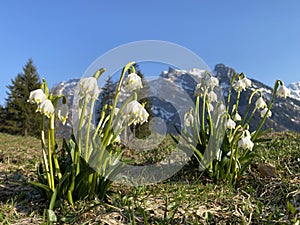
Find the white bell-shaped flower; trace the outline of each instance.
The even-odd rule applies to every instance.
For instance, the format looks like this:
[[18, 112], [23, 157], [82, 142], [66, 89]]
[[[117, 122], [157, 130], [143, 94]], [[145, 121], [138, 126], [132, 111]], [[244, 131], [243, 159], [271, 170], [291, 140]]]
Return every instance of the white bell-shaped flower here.
[[237, 111], [234, 116], [234, 121], [241, 121], [242, 118], [241, 117], [239, 113]]
[[198, 85], [197, 83], [194, 93], [195, 97], [196, 96], [202, 97], [204, 93], [204, 91], [205, 91], [203, 86], [200, 82]]
[[68, 118], [69, 110], [67, 104], [60, 104], [62, 105], [58, 106], [56, 110], [58, 119], [61, 121], [64, 126], [66, 122], [66, 121]]
[[246, 88], [250, 87], [252, 83], [251, 80], [245, 77], [240, 80], [245, 84], [245, 88]]
[[260, 97], [256, 100], [255, 105], [255, 107], [258, 109], [267, 107], [267, 105], [263, 98], [261, 97]]
[[277, 92], [277, 94], [276, 94], [278, 97], [285, 98], [289, 96], [290, 96], [290, 91], [287, 87], [283, 85], [284, 86], [281, 86]]
[[127, 122], [129, 127], [132, 123], [133, 124], [135, 125], [139, 123], [142, 124], [145, 122], [147, 122], [149, 115], [147, 111], [145, 109], [138, 101], [134, 100], [130, 102], [129, 102], [124, 109], [124, 113], [127, 118]]
[[243, 80], [239, 80], [234, 84], [234, 88], [236, 92], [240, 92], [244, 90], [246, 90], [246, 85], [244, 81]]
[[135, 73], [132, 73], [128, 75], [125, 81], [125, 88], [131, 91], [133, 91], [137, 89], [143, 88], [141, 77], [139, 76]]
[[189, 127], [192, 126], [193, 122], [194, 124], [194, 118], [191, 112], [187, 112], [186, 114], [185, 112], [184, 118], [184, 122], [185, 126]]
[[238, 142], [238, 147], [245, 149], [249, 149], [251, 152], [252, 148], [253, 150], [254, 144], [251, 140], [251, 136], [249, 131], [247, 130], [245, 131], [244, 132], [244, 133], [242, 137]]
[[39, 104], [47, 99], [46, 95], [45, 94], [42, 89], [37, 89], [35, 90], [30, 92], [30, 95], [28, 100], [26, 101], [32, 104], [36, 103]]
[[230, 118], [229, 118], [226, 123], [226, 127], [229, 129], [235, 129], [236, 125], [236, 123]]
[[79, 81], [79, 85], [80, 91], [79, 89], [79, 94], [83, 99], [86, 95], [88, 98], [97, 99], [100, 92], [97, 81], [97, 79], [93, 77], [89, 77], [87, 78], [83, 78]]
[[43, 101], [42, 103], [38, 105], [38, 107], [37, 111], [40, 112], [40, 113], [46, 115], [49, 119], [51, 115], [53, 115], [55, 110], [53, 105], [51, 101], [47, 99], [48, 100]]
[[210, 88], [212, 89], [217, 86], [219, 86], [219, 81], [216, 77], [210, 76], [208, 76], [205, 82], [205, 85]]
[[269, 109], [268, 108], [264, 108], [260, 113], [261, 117], [263, 118], [268, 111], [267, 117], [271, 117], [272, 116], [272, 112], [267, 110]]
[[217, 95], [214, 91], [210, 91], [207, 95], [207, 98], [208, 102], [215, 102], [219, 99], [217, 99]]

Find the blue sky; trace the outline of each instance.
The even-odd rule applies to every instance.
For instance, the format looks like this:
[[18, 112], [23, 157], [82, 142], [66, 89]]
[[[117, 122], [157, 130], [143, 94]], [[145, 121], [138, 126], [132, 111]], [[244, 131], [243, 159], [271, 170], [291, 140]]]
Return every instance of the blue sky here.
[[208, 0], [166, 1], [159, 0], [146, 1], [130, 0], [126, 1], [76, 0], [53, 1], [23, 0], [10, 0], [0, 2], [0, 104], [4, 103], [6, 87], [17, 74], [21, 72], [28, 59], [32, 58], [41, 77], [45, 77], [51, 86], [62, 81], [81, 76], [87, 68], [95, 59], [111, 49], [130, 42], [144, 40], [162, 40], [176, 43], [190, 49], [198, 55], [213, 69], [215, 64], [222, 63], [234, 68], [239, 72], [244, 72], [247, 76], [261, 81], [271, 86], [277, 78], [282, 78], [286, 84], [300, 80], [299, 72], [300, 58], [300, 0], [254, 0], [250, 1], [236, 0]]

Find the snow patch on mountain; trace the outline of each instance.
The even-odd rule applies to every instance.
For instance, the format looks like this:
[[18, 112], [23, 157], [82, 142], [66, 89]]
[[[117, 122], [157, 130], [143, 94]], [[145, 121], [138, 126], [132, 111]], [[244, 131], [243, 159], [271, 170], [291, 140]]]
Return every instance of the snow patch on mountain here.
[[300, 101], [300, 82], [294, 82], [296, 83], [292, 83], [287, 87], [289, 88], [291, 92], [291, 96], [289, 97], [296, 99]]

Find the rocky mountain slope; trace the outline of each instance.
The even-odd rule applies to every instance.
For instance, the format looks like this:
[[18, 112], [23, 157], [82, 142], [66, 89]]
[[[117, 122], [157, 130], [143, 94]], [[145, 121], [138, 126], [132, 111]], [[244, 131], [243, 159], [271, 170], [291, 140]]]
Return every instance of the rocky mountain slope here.
[[[200, 80], [203, 75], [204, 71], [199, 69], [192, 69], [188, 71], [180, 70], [169, 68], [169, 71], [163, 71], [157, 79], [148, 81], [149, 88], [147, 93], [139, 95], [140, 99], [146, 97], [151, 99], [152, 103], [152, 111], [155, 118], [152, 122], [156, 129], [161, 130], [167, 129], [171, 132], [174, 132], [174, 125], [181, 127], [180, 118], [183, 118], [184, 113], [189, 111], [190, 106], [194, 105], [194, 90], [196, 85]], [[286, 99], [276, 98], [273, 105], [271, 118], [268, 118], [264, 128], [271, 128], [276, 131], [291, 130], [296, 132], [300, 132], [300, 82], [289, 85], [291, 92], [291, 96]], [[264, 98], [268, 103], [271, 98], [272, 88], [256, 80], [252, 79], [252, 87], [248, 90], [242, 93], [239, 105], [239, 111], [242, 116], [245, 113], [249, 97], [254, 89], [260, 88], [263, 92]], [[213, 72], [218, 79], [223, 89], [225, 101], [227, 94], [231, 76], [237, 71], [222, 64], [217, 64]], [[69, 106], [72, 110], [72, 104], [74, 96], [74, 91], [79, 79], [74, 79], [67, 82], [63, 82], [53, 88], [54, 92], [58, 94], [66, 94]], [[255, 113], [250, 129], [255, 129], [261, 119], [259, 113]], [[235, 90], [232, 93], [232, 103], [236, 97]], [[255, 95], [253, 102], [258, 98]], [[72, 125], [71, 120], [68, 125]]]

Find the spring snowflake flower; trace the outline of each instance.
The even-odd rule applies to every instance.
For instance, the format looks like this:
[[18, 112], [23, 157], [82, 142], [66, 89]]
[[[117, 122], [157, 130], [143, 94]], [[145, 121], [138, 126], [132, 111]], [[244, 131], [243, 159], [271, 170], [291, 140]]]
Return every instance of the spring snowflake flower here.
[[145, 109], [138, 101], [134, 100], [127, 104], [124, 110], [124, 113], [127, 117], [127, 122], [129, 127], [132, 123], [133, 124], [135, 125], [139, 123], [142, 124], [145, 122], [147, 122], [149, 115], [147, 111]]
[[97, 79], [93, 77], [90, 77], [86, 78], [82, 78], [79, 83], [79, 89], [80, 87], [79, 94], [83, 99], [86, 95], [88, 98], [97, 99], [100, 91], [97, 83]]
[[29, 99], [26, 101], [32, 104], [36, 103], [39, 104], [47, 99], [47, 98], [42, 89], [36, 89], [38, 90], [31, 91], [30, 94]]
[[241, 121], [242, 118], [241, 117], [237, 111], [234, 116], [234, 121]]
[[56, 110], [58, 119], [62, 122], [62, 123], [64, 126], [68, 117], [69, 112], [67, 104], [63, 104], [59, 106], [58, 106]]
[[259, 97], [256, 102], [255, 105], [256, 108], [258, 109], [267, 107], [267, 105], [263, 98], [261, 97]]
[[242, 79], [240, 80], [245, 84], [245, 88], [246, 88], [250, 87], [252, 83], [251, 80], [245, 77]]
[[211, 88], [212, 89], [217, 86], [219, 86], [219, 80], [216, 78], [212, 76], [210, 76], [206, 79], [205, 84], [205, 85]]
[[290, 91], [287, 87], [283, 85], [284, 86], [281, 86], [277, 92], [277, 96], [282, 98], [286, 98], [286, 97], [290, 96]]
[[229, 129], [235, 129], [236, 125], [236, 123], [230, 118], [229, 118], [226, 123], [226, 127]]
[[238, 142], [238, 147], [245, 149], [247, 149], [251, 151], [253, 148], [254, 144], [251, 140], [251, 136], [249, 131], [247, 130], [245, 131], [244, 132], [244, 133], [242, 137]]
[[53, 105], [51, 101], [47, 99], [40, 104], [39, 105], [37, 111], [37, 112], [41, 112], [39, 113], [46, 115], [49, 119], [51, 115], [53, 115], [55, 110]]
[[184, 124], [188, 127], [190, 127], [194, 122], [194, 118], [191, 112], [187, 112], [184, 116]]
[[244, 90], [246, 90], [246, 84], [243, 80], [239, 80], [234, 84], [234, 88], [236, 92], [240, 92]]
[[204, 88], [200, 82], [198, 85], [197, 83], [194, 93], [195, 97], [196, 96], [202, 97], [204, 93]]
[[131, 91], [133, 91], [137, 89], [143, 88], [141, 77], [139, 76], [135, 73], [132, 73], [128, 75], [125, 81], [125, 88]]
[[[261, 117], [263, 118], [267, 112], [268, 110], [268, 108], [264, 108], [260, 113]], [[272, 116], [272, 112], [270, 110], [267, 115], [267, 117], [271, 117]]]
[[215, 92], [214, 91], [210, 91], [207, 95], [207, 98], [208, 102], [216, 102], [217, 100], [217, 96]]

